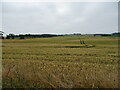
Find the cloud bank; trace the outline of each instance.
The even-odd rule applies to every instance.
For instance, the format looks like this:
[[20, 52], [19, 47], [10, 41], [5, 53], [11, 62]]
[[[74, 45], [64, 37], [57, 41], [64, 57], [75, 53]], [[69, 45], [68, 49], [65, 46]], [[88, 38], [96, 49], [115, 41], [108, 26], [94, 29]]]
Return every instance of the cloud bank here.
[[3, 2], [2, 5], [2, 30], [6, 33], [13, 33], [17, 34], [24, 33], [53, 33], [57, 34], [70, 33], [84, 33], [82, 34], [89, 33], [108, 33], [117, 32], [118, 30], [118, 3], [116, 2], [58, 2], [60, 3], [52, 2], [30, 2], [32, 3], [24, 2], [18, 2], [20, 3], [14, 2]]

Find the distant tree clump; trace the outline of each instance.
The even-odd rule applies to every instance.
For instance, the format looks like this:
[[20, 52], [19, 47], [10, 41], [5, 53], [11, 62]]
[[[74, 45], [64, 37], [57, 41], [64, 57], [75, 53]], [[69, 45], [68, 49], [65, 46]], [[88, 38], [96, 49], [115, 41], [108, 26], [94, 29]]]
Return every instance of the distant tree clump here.
[[112, 36], [119, 36], [120, 38], [120, 32], [116, 33], [112, 33]]
[[4, 37], [1, 38], [4, 39]]
[[25, 39], [25, 37], [20, 37], [20, 39]]
[[10, 38], [7, 34], [6, 39], [10, 39]]

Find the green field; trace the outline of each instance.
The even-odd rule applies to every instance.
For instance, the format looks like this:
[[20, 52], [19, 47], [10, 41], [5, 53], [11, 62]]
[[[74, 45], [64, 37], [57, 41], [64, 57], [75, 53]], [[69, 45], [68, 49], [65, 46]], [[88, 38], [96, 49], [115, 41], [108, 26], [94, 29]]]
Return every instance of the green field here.
[[118, 86], [118, 38], [116, 37], [95, 37], [81, 36], [80, 38], [85, 41], [87, 45], [81, 45], [79, 41], [79, 37], [77, 36], [61, 36], [63, 37], [43, 38], [25, 39], [21, 40], [17, 39], [11, 40], [3, 40], [2, 47], [2, 61], [3, 69], [2, 67], [3, 83], [3, 88], [117, 88]]

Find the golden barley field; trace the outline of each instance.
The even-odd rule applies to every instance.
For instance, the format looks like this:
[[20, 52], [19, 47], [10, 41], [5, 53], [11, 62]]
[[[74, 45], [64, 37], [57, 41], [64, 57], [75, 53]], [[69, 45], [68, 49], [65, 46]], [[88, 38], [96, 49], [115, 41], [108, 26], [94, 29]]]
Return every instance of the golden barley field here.
[[[22, 39], [23, 40], [17, 39], [4, 39], [2, 42], [2, 80], [3, 88], [117, 88], [118, 86], [118, 38], [116, 37], [107, 37], [79, 36], [62, 36], [60, 37], [44, 38]], [[80, 44], [79, 40], [80, 39], [85, 41], [86, 45], [84, 45]]]

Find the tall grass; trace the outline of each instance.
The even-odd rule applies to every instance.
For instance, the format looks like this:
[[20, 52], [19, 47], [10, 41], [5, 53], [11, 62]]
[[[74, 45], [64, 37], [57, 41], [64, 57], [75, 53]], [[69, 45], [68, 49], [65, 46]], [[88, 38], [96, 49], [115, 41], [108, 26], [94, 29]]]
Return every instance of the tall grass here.
[[77, 36], [75, 37], [71, 37], [67, 37], [45, 38], [34, 39], [16, 40], [3, 40], [3, 62], [2, 60], [3, 66], [3, 87], [6, 88], [59, 88], [117, 88], [118, 86], [118, 49], [117, 40], [116, 38], [104, 37], [81, 37], [87, 44], [91, 45], [95, 45], [95, 47], [85, 48], [86, 47], [80, 48], [67, 48], [64, 46], [80, 46], [80, 44]]

